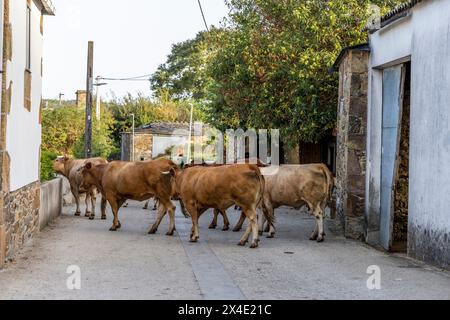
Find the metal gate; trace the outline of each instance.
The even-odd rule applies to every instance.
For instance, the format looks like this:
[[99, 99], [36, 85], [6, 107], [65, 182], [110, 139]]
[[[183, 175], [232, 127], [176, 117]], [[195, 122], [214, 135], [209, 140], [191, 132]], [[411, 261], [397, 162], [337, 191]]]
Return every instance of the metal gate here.
[[386, 250], [390, 250], [392, 245], [393, 222], [394, 210], [393, 192], [397, 173], [400, 133], [400, 125], [403, 101], [405, 70], [404, 64], [393, 67], [383, 70], [383, 93], [382, 138], [381, 178], [380, 235], [380, 243]]

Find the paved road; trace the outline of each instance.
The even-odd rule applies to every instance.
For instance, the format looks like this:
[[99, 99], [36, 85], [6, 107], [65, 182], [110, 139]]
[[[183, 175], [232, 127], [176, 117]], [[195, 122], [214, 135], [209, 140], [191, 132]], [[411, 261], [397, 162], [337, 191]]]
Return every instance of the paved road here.
[[[388, 255], [357, 242], [331, 236], [329, 232], [326, 241], [320, 244], [307, 240], [315, 221], [305, 214], [287, 208], [277, 211], [277, 237], [273, 239], [262, 238], [259, 249], [254, 250], [237, 246], [241, 233], [221, 231], [221, 219], [217, 230], [208, 230], [211, 213], [205, 214], [200, 221], [200, 242], [196, 244], [189, 243], [190, 222], [177, 212], [177, 231], [174, 237], [165, 236], [168, 222], [166, 218], [156, 235], [147, 235], [148, 225], [155, 220], [155, 212], [142, 210], [141, 204], [132, 201], [129, 207], [121, 209], [122, 230], [114, 233], [108, 231], [111, 221], [110, 213], [107, 221], [96, 220], [92, 221], [72, 216], [73, 208], [65, 208], [62, 216], [52, 226], [41, 232], [32, 245], [28, 247], [0, 273], [0, 299], [246, 299], [450, 299], [450, 274], [415, 262], [402, 256]], [[81, 272], [81, 290], [67, 290], [66, 280], [70, 276], [65, 272], [70, 265], [79, 265]], [[369, 276], [366, 272], [369, 265], [378, 265], [381, 270], [381, 290], [368, 290], [366, 283]], [[229, 216], [233, 224], [237, 221], [239, 213], [230, 211]]]

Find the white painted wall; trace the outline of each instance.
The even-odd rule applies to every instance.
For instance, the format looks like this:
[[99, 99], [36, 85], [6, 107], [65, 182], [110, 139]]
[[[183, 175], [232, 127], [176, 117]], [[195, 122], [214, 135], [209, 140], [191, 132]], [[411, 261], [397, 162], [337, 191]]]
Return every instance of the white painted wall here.
[[41, 69], [41, 65], [43, 38], [40, 32], [40, 20], [41, 14], [39, 9], [32, 0], [32, 19], [31, 30], [32, 58], [31, 62], [32, 82], [32, 102], [31, 113], [24, 106], [24, 75], [26, 63], [26, 1], [10, 1], [10, 21], [12, 25], [12, 61], [8, 63], [7, 67], [8, 85], [12, 81], [12, 93], [11, 110], [8, 116], [7, 133], [7, 150], [11, 158], [10, 175], [10, 188], [12, 192], [39, 179], [39, 153], [41, 141], [41, 127], [39, 124], [39, 114], [42, 86]]
[[390, 27], [389, 29], [379, 31], [370, 36], [371, 54], [370, 83], [368, 117], [369, 129], [368, 142], [367, 182], [368, 199], [366, 205], [366, 213], [370, 224], [376, 225], [379, 206], [381, 150], [382, 81], [380, 68], [410, 57], [411, 61], [411, 95], [409, 213], [410, 249], [419, 250], [414, 254], [422, 259], [432, 261], [442, 265], [450, 265], [450, 208], [448, 200], [450, 193], [450, 0], [430, 0], [413, 7], [411, 17]]

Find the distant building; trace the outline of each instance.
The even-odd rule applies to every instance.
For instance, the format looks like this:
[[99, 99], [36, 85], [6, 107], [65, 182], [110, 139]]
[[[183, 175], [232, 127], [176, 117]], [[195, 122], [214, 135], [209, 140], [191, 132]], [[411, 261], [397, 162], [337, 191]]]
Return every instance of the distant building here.
[[44, 30], [44, 15], [54, 15], [54, 10], [49, 0], [0, 0], [0, 33], [2, 37], [0, 44], [0, 51], [3, 62], [1, 68], [2, 73], [0, 137], [0, 269], [6, 259], [11, 259], [20, 247], [33, 237], [39, 228], [40, 180], [39, 174], [40, 166], [41, 123], [42, 57], [42, 49]]
[[[126, 161], [143, 161], [155, 159], [164, 156], [175, 155], [177, 161], [186, 161], [187, 153], [187, 149], [189, 138], [189, 123], [165, 122], [155, 122], [135, 129], [134, 140], [134, 153], [133, 150], [133, 136], [132, 132], [126, 132], [122, 133], [121, 146], [121, 160]], [[192, 140], [194, 144], [197, 143], [203, 144], [207, 142], [202, 136], [197, 136], [193, 127], [192, 132]], [[204, 129], [209, 127], [203, 125]]]
[[414, 0], [405, 3], [383, 17], [379, 26], [370, 31], [368, 44], [347, 48], [340, 55], [334, 67], [340, 71], [340, 95], [338, 115], [337, 217], [347, 236], [360, 238], [372, 245], [380, 246], [389, 251], [407, 251], [409, 256], [446, 268], [450, 268], [450, 220], [448, 198], [450, 191], [450, 31], [450, 1], [432, 0]]

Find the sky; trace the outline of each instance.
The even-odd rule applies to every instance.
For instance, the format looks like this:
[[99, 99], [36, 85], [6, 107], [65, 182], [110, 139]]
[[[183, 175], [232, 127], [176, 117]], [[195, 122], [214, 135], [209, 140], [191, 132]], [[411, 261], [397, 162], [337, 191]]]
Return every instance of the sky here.
[[[164, 63], [170, 51], [172, 44], [192, 38], [205, 28], [197, 0], [52, 0], [56, 10], [56, 17], [46, 17], [44, 24], [44, 69], [43, 98], [48, 99], [57, 99], [60, 93], [64, 94], [63, 99], [75, 99], [75, 91], [86, 88], [87, 46], [88, 41], [94, 41], [94, 77], [121, 78], [152, 74], [160, 64]], [[108, 100], [114, 96], [121, 97], [129, 92], [134, 95], [140, 92], [146, 95], [151, 95], [149, 82], [108, 82], [108, 85], [100, 87], [100, 95]], [[201, 0], [208, 25], [218, 26], [229, 11], [223, 0]]]

